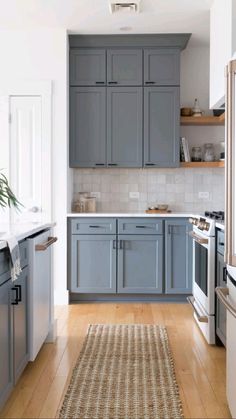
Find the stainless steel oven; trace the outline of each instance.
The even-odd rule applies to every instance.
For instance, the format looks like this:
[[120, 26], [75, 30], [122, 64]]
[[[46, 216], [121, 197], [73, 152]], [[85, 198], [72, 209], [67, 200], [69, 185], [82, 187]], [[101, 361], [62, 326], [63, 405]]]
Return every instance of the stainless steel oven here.
[[193, 231], [189, 233], [193, 239], [193, 296], [187, 298], [192, 306], [194, 310], [194, 317], [198, 325], [205, 337], [208, 343], [215, 344], [215, 222], [202, 217], [195, 217], [190, 219], [190, 221], [193, 225]]

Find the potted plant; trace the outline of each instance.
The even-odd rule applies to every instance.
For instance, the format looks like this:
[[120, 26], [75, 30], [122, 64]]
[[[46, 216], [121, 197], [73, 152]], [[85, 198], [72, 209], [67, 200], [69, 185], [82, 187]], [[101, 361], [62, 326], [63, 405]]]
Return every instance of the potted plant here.
[[7, 179], [5, 175], [1, 172], [0, 173], [0, 207], [4, 208], [8, 207], [18, 209], [22, 205], [18, 200], [12, 191], [10, 187]]

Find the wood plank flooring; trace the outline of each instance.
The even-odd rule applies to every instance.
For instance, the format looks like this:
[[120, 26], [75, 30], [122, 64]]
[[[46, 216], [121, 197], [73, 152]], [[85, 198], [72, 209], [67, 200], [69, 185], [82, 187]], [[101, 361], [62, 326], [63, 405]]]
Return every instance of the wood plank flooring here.
[[58, 413], [72, 368], [78, 356], [89, 323], [116, 323], [127, 324], [132, 323], [161, 324], [166, 326], [175, 363], [175, 368], [184, 410], [185, 418], [231, 418], [227, 404], [225, 392], [225, 348], [210, 346], [205, 342], [192, 317], [191, 309], [187, 304], [135, 303], [86, 303], [74, 305], [56, 307], [56, 317], [58, 321], [58, 337], [55, 344], [45, 344], [41, 350], [35, 362], [28, 365], [8, 401], [0, 413], [0, 418], [56, 418]]

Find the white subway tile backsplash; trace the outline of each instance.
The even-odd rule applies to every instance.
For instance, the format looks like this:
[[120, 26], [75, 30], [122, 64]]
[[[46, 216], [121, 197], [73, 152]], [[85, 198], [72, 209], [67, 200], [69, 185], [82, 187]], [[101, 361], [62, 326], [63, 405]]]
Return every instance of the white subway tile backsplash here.
[[[74, 169], [74, 177], [73, 181], [74, 189], [74, 198], [78, 192], [101, 192], [101, 197], [97, 201], [97, 207], [98, 211], [122, 211], [145, 210], [149, 205], [157, 203], [167, 203], [173, 211], [179, 211], [202, 212], [205, 210], [220, 210], [224, 209], [224, 171], [221, 169], [186, 169], [182, 168], [176, 169], [117, 169]], [[129, 198], [129, 192], [139, 192], [139, 199], [134, 200]], [[209, 192], [209, 198], [199, 199], [199, 192]]]

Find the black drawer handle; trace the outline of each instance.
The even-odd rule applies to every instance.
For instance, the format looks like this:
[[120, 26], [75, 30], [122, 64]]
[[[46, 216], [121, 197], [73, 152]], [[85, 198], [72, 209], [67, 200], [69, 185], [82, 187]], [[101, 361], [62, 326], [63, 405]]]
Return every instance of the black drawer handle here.
[[89, 225], [89, 228], [102, 228], [102, 226], [96, 225]]
[[116, 81], [109, 81], [108, 84], [113, 85], [115, 85], [119, 83]]
[[117, 166], [117, 163], [108, 163], [109, 166]]
[[105, 82], [103, 81], [96, 81], [95, 84], [102, 85], [100, 84], [105, 84]]
[[145, 163], [145, 166], [155, 166], [155, 164], [153, 163]]
[[145, 84], [150, 85], [152, 85], [156, 83], [153, 81], [146, 81]]
[[16, 285], [15, 288], [17, 288], [19, 292], [17, 299], [17, 302], [21, 302], [22, 300], [22, 296], [21, 285]]
[[223, 281], [226, 282], [227, 282], [227, 269], [225, 266], [223, 269]]
[[105, 164], [103, 163], [95, 163], [95, 166], [105, 166]]
[[13, 305], [18, 305], [18, 300], [19, 302], [18, 297], [18, 290], [17, 286], [11, 288], [12, 291], [16, 291], [16, 294], [14, 300], [10, 303]]
[[224, 242], [220, 242], [218, 243], [220, 246], [224, 246], [226, 244]]
[[136, 225], [136, 228], [142, 228], [140, 229], [148, 228], [148, 226], [140, 225]]

